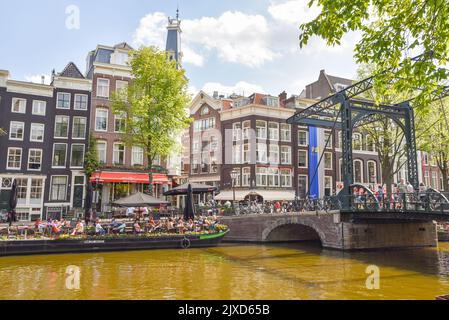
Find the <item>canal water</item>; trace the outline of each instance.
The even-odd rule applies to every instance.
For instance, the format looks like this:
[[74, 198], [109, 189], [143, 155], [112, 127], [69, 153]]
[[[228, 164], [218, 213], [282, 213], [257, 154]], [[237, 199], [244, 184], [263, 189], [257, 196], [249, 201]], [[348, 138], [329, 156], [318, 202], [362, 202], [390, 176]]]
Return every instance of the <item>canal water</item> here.
[[[254, 245], [234, 245], [224, 244], [215, 248], [183, 250], [166, 250], [131, 252], [20, 257], [0, 257], [0, 299], [231, 299], [235, 300], [246, 299], [435, 299], [436, 295], [449, 294], [449, 243], [441, 243], [439, 248], [351, 253], [326, 250], [314, 244], [289, 244], [258, 246]], [[372, 280], [375, 275], [365, 273], [375, 271], [377, 266], [379, 273], [379, 289], [367, 289], [376, 287], [377, 282]]]

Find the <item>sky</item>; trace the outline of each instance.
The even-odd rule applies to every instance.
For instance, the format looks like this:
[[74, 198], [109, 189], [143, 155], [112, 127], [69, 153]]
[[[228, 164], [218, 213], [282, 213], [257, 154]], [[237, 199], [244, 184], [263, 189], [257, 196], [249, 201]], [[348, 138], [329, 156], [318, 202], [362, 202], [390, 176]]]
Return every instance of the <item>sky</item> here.
[[180, 11], [182, 34], [183, 65], [189, 79], [189, 90], [194, 93], [201, 89], [209, 93], [216, 91], [225, 94], [237, 93], [248, 95], [257, 92], [277, 95], [285, 90], [289, 94], [300, 94], [306, 84], [316, 81], [321, 70], [325, 69], [328, 74], [355, 79], [357, 66], [353, 57], [353, 49], [359, 38], [359, 34], [349, 34], [344, 37], [341, 46], [329, 47], [321, 39], [313, 38], [306, 47], [299, 49], [299, 24], [312, 20], [319, 12], [319, 8], [307, 8], [308, 0], [129, 0], [0, 0], [0, 28], [3, 32], [0, 47], [0, 69], [10, 70], [12, 79], [39, 82], [43, 74], [48, 79], [52, 69], [60, 73], [68, 62], [73, 60], [84, 73], [87, 53], [96, 48], [97, 44], [112, 45], [125, 41], [136, 48], [142, 45], [157, 45], [165, 50], [167, 16], [175, 17], [177, 6]]

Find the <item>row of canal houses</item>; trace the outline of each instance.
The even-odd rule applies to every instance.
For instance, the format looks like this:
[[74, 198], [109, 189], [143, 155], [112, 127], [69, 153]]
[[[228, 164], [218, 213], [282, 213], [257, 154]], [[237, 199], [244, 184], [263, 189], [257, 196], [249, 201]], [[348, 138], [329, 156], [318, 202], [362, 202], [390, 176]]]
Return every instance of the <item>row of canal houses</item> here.
[[[112, 46], [98, 45], [96, 49], [88, 53], [85, 74], [72, 61], [60, 72], [52, 72], [50, 84], [24, 82], [11, 79], [9, 71], [0, 70], [0, 127], [7, 133], [0, 137], [0, 210], [7, 210], [8, 195], [14, 179], [17, 181], [18, 201], [16, 212], [19, 220], [32, 220], [66, 216], [82, 216], [86, 196], [86, 178], [84, 170], [84, 159], [89, 146], [90, 134], [97, 140], [97, 149], [102, 168], [92, 178], [96, 191], [94, 198], [99, 210], [107, 210], [111, 202], [120, 197], [148, 187], [148, 174], [145, 170], [147, 164], [142, 149], [137, 146], [128, 148], [123, 141], [123, 118], [114, 114], [111, 108], [110, 98], [113, 92], [127, 86], [132, 79], [131, 70], [127, 63], [129, 50], [133, 50], [126, 42]], [[159, 195], [171, 185], [174, 177], [180, 175], [180, 167], [175, 156], [167, 159], [160, 159], [154, 164], [166, 169], [154, 175], [155, 193]], [[180, 20], [170, 18], [168, 27], [167, 52], [180, 63]]]

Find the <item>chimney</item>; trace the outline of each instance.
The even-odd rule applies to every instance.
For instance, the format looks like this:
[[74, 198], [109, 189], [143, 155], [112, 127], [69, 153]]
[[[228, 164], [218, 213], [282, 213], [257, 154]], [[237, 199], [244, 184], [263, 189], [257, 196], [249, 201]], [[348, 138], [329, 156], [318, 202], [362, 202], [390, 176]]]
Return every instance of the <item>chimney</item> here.
[[285, 105], [285, 100], [287, 100], [287, 94], [284, 90], [280, 95], [279, 93], [279, 100], [280, 106], [284, 107]]
[[213, 93], [213, 97], [214, 99], [218, 99], [219, 94], [218, 91], [214, 91]]
[[45, 77], [43, 74], [41, 77], [41, 84], [45, 84]]

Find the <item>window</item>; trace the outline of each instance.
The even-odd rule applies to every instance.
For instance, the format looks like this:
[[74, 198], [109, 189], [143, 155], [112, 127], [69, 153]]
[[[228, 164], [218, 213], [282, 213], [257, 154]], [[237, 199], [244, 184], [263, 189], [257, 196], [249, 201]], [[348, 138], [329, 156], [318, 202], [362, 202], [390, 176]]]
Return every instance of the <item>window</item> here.
[[30, 135], [30, 141], [35, 142], [43, 142], [44, 140], [45, 125], [43, 124], [39, 124], [33, 123], [31, 124]]
[[367, 163], [368, 167], [368, 181], [370, 184], [374, 184], [377, 183], [377, 173], [376, 162], [372, 161], [368, 161]]
[[281, 164], [291, 164], [291, 147], [287, 146], [282, 146], [281, 149]]
[[118, 133], [124, 133], [126, 130], [126, 116], [123, 114], [116, 114], [118, 115], [114, 115], [114, 131]]
[[196, 153], [200, 151], [200, 143], [198, 139], [195, 139], [192, 144], [192, 149], [193, 153]]
[[51, 183], [50, 197], [50, 201], [65, 201], [67, 197], [67, 180], [68, 180], [67, 176], [52, 176]]
[[434, 171], [433, 170], [431, 177], [432, 177], [431, 186], [432, 188], [437, 189], [438, 189], [437, 180], [437, 173]]
[[363, 183], [363, 164], [361, 160], [354, 160], [354, 182], [357, 183]]
[[26, 125], [22, 122], [11, 121], [10, 124], [10, 129], [9, 138], [10, 140], [14, 140], [23, 141], [24, 137], [24, 127]]
[[[324, 144], [325, 146], [327, 142], [327, 144], [326, 148], [327, 148], [331, 149], [333, 146], [333, 141], [332, 134], [329, 132], [325, 132], [324, 135]], [[329, 138], [329, 142], [328, 140]]]
[[193, 130], [194, 132], [198, 132], [205, 131], [211, 129], [215, 127], [215, 118], [207, 118], [209, 119], [204, 119], [195, 121], [194, 124]]
[[218, 138], [214, 136], [211, 136], [210, 139], [210, 151], [215, 152], [213, 151], [218, 151], [219, 147], [218, 149]]
[[306, 168], [308, 164], [308, 158], [307, 151], [305, 150], [298, 150], [298, 166], [302, 168]]
[[325, 176], [324, 181], [324, 190], [325, 196], [331, 196], [332, 194], [332, 177], [330, 176]]
[[113, 150], [113, 161], [115, 165], [124, 165], [125, 159], [125, 147], [123, 143], [114, 143]]
[[116, 92], [118, 93], [122, 93], [122, 95], [125, 91], [125, 90], [128, 86], [128, 82], [126, 81], [117, 80], [116, 83]]
[[281, 175], [281, 187], [291, 187], [292, 185], [292, 173], [291, 169], [281, 169], [280, 173]]
[[247, 167], [242, 169], [242, 185], [243, 187], [247, 187], [250, 186], [250, 181], [251, 169]]
[[233, 126], [233, 141], [240, 141], [241, 139], [242, 130], [241, 123], [234, 123]]
[[305, 199], [308, 191], [308, 176], [306, 175], [299, 175], [298, 178], [298, 195], [300, 199]]
[[22, 153], [22, 149], [20, 148], [8, 148], [8, 154], [7, 165], [7, 169], [18, 170], [20, 170], [21, 166]]
[[251, 122], [249, 121], [244, 121], [243, 124], [243, 138], [244, 140], [248, 140], [250, 137]]
[[267, 123], [264, 121], [257, 120], [256, 123], [256, 135], [257, 139], [267, 139]]
[[324, 155], [324, 168], [327, 170], [332, 170], [333, 168], [332, 157], [332, 153], [330, 152], [325, 152]]
[[32, 114], [35, 115], [45, 116], [46, 114], [46, 103], [45, 101], [33, 100], [32, 110]]
[[291, 140], [291, 126], [288, 124], [281, 124], [280, 127], [281, 141], [286, 142], [290, 142]]
[[308, 146], [308, 133], [309, 132], [300, 130], [299, 132], [298, 130], [298, 146]]
[[269, 162], [272, 164], [279, 164], [279, 147], [278, 145], [270, 144], [269, 149]]
[[66, 165], [67, 145], [68, 144], [62, 143], [55, 143], [53, 147], [53, 159], [52, 166], [55, 167], [65, 167]]
[[267, 168], [257, 167], [256, 170], [256, 182], [257, 186], [267, 186]]
[[241, 173], [240, 175], [241, 171], [240, 168], [235, 168], [231, 171], [234, 171], [238, 173], [237, 177], [236, 178], [233, 182], [234, 182], [234, 186], [241, 186]]
[[107, 142], [103, 141], [97, 141], [96, 145], [97, 149], [97, 153], [99, 162], [103, 164], [107, 163], [106, 162], [106, 158]]
[[55, 128], [54, 137], [57, 138], [67, 138], [68, 136], [69, 122], [69, 117], [67, 116], [57, 115], [55, 118]]
[[108, 110], [106, 109], [96, 109], [96, 125], [95, 127], [96, 131], [107, 131], [108, 112]]
[[353, 149], [356, 150], [361, 151], [363, 147], [362, 139], [362, 135], [358, 133], [354, 133], [353, 136]]
[[343, 160], [341, 157], [339, 160], [339, 166], [340, 170], [339, 171], [340, 177], [340, 181], [343, 181], [344, 174], [343, 169]]
[[278, 187], [280, 186], [280, 182], [279, 169], [277, 168], [268, 168], [267, 172], [268, 180], [268, 186], [273, 187]]
[[375, 144], [375, 142], [372, 136], [371, 135], [367, 135], [366, 138], [366, 143], [367, 151], [373, 152], [376, 151]]
[[268, 126], [269, 130], [269, 140], [278, 141], [279, 139], [279, 123], [271, 122], [270, 121]]
[[85, 139], [86, 135], [86, 131], [87, 119], [84, 117], [75, 117], [74, 116], [73, 121], [72, 138], [77, 139]]
[[430, 186], [430, 182], [429, 171], [425, 171], [424, 176], [424, 184], [428, 187]]
[[265, 104], [268, 106], [273, 107], [279, 107], [279, 98], [277, 97], [267, 97], [263, 100], [265, 100]]
[[42, 149], [29, 149], [28, 160], [28, 169], [34, 171], [39, 171], [41, 170], [42, 160]]
[[238, 145], [233, 145], [232, 152], [232, 156], [233, 162], [231, 163], [235, 164], [239, 164], [241, 163], [242, 147], [239, 143]]
[[250, 144], [247, 143], [243, 145], [243, 163], [250, 163], [251, 159], [251, 153]]
[[26, 200], [27, 196], [28, 179], [26, 178], [18, 178], [16, 179], [17, 187], [17, 198], [19, 202], [23, 202]]
[[57, 106], [55, 106], [59, 109], [70, 109], [70, 100], [71, 96], [70, 93], [66, 93], [61, 92], [57, 93]]
[[88, 106], [88, 96], [83, 94], [75, 94], [75, 100], [74, 109], [77, 110], [87, 110]]
[[201, 111], [201, 115], [208, 115], [210, 112], [210, 110], [208, 106], [205, 106]]
[[24, 99], [17, 98], [13, 98], [12, 101], [12, 107], [11, 112], [14, 113], [20, 113], [25, 114], [26, 112], [26, 100]]
[[83, 144], [72, 144], [71, 149], [71, 167], [82, 168], [84, 163], [84, 159], [85, 145]]
[[43, 191], [43, 180], [41, 179], [31, 179], [30, 198], [31, 202], [36, 203], [42, 199]]
[[263, 143], [257, 143], [256, 156], [257, 162], [263, 163], [267, 163], [267, 145]]
[[105, 79], [99, 78], [97, 80], [97, 97], [109, 98], [109, 79]]
[[144, 152], [142, 147], [134, 146], [132, 148], [132, 158], [131, 165], [139, 165], [143, 166], [144, 162]]

